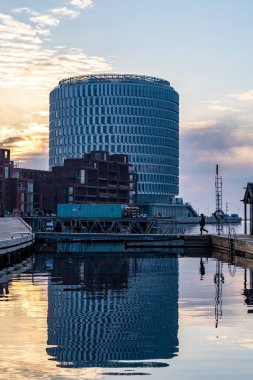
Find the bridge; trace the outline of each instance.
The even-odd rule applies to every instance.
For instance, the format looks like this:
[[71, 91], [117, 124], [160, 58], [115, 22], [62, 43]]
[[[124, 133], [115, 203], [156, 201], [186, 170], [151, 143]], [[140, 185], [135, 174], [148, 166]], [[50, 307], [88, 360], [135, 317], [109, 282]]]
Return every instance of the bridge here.
[[46, 217], [24, 217], [25, 221], [31, 226], [32, 230], [35, 234], [36, 238], [41, 238], [59, 240], [101, 240], [105, 241], [116, 240], [152, 240], [167, 239], [175, 236], [176, 235], [184, 235], [184, 228], [177, 224], [174, 220], [166, 219], [166, 220], [155, 218], [145, 218], [147, 217], [113, 219], [111, 218], [73, 218], [53, 217], [50, 216]]

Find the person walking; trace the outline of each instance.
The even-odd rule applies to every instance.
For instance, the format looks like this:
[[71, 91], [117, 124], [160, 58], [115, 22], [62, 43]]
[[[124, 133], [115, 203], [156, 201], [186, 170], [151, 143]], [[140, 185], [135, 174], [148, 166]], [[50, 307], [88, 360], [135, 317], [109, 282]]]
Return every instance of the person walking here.
[[207, 232], [208, 234], [208, 230], [204, 228], [206, 223], [205, 221], [205, 217], [204, 214], [201, 214], [201, 217], [199, 222], [200, 228], [200, 232], [202, 236], [203, 231]]

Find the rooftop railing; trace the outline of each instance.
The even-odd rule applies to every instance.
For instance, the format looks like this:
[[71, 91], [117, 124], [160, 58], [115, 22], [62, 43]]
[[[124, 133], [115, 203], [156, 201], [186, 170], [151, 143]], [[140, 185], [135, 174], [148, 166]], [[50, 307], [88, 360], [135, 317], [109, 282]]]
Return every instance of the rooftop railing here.
[[95, 81], [100, 82], [105, 80], [108, 81], [116, 81], [133, 82], [137, 81], [153, 83], [170, 86], [170, 82], [166, 80], [159, 78], [150, 76], [131, 74], [92, 74], [90, 75], [85, 75], [75, 76], [63, 79], [59, 82], [59, 86], [63, 85], [64, 84], [72, 84], [80, 82], [84, 82]]

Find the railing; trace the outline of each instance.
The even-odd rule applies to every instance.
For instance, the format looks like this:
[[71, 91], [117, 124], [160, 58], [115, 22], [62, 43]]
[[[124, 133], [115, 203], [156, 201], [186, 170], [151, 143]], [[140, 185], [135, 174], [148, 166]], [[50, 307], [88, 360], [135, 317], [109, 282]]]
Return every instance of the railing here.
[[178, 225], [175, 221], [171, 220], [161, 222], [158, 218], [123, 218], [119, 219], [101, 218], [70, 218], [48, 217], [24, 217], [25, 221], [31, 225], [34, 232], [75, 233], [90, 234], [94, 233], [101, 234], [128, 234], [151, 235], [158, 235], [163, 236], [184, 234], [184, 228]]
[[160, 78], [149, 76], [140, 75], [132, 74], [92, 74], [88, 75], [85, 75], [75, 76], [63, 79], [59, 82], [59, 85], [65, 84], [69, 84], [78, 82], [83, 81], [81, 82], [88, 81], [113, 80], [113, 81], [118, 80], [122, 81], [122, 80], [131, 82], [134, 81], [134, 83], [137, 79], [138, 81], [155, 83], [165, 85], [170, 85], [170, 83], [166, 80]]

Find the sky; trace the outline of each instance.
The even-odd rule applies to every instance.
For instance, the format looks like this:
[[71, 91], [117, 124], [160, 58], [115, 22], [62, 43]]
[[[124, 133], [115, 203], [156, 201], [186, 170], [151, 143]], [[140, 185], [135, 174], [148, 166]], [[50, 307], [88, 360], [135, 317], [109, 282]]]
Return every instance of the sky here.
[[169, 81], [180, 95], [180, 196], [200, 212], [209, 214], [215, 210], [215, 167], [218, 162], [223, 182], [223, 210], [227, 205], [229, 213], [242, 213], [242, 199], [247, 181], [253, 181], [253, 153], [253, 117], [252, 113], [253, 99], [253, 45], [253, 0], [247, 0], [93, 0], [0, 0], [0, 147], [11, 149], [11, 158], [24, 167], [39, 169], [48, 169], [48, 93], [57, 85], [59, 80], [69, 76], [94, 73], [125, 73], [157, 76]]

